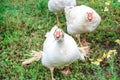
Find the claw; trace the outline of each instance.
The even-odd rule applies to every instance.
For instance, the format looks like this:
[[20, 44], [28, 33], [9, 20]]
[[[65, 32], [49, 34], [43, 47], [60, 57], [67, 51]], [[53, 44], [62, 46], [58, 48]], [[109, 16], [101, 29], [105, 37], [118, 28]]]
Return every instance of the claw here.
[[68, 66], [62, 71], [61, 70], [62, 74], [66, 74], [66, 75], [71, 73], [71, 72]]

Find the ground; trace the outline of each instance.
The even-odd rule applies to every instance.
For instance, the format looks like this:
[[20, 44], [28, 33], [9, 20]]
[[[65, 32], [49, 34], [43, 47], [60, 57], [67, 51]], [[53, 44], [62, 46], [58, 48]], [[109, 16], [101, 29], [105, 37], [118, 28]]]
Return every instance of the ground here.
[[[37, 51], [42, 50], [42, 46], [45, 39], [45, 33], [51, 29], [56, 23], [55, 16], [55, 14], [49, 11], [47, 7], [48, 0], [0, 0], [0, 80], [2, 79], [9, 80], [17, 80], [15, 79], [24, 80], [28, 80], [26, 79], [35, 80], [39, 79], [42, 80], [50, 80], [50, 73], [48, 68], [44, 67], [41, 63], [41, 61], [31, 63], [30, 65], [24, 66], [22, 65], [22, 61], [20, 60], [25, 59], [29, 57], [25, 54], [29, 54], [31, 50], [35, 50]], [[91, 7], [97, 11], [100, 15], [102, 20], [99, 26], [96, 30], [88, 34], [87, 40], [90, 44], [90, 58], [96, 59], [100, 57], [106, 52], [110, 50], [117, 50], [117, 54], [116, 55], [112, 55], [111, 58], [106, 59], [106, 58], [101, 62], [99, 66], [92, 64], [89, 60], [85, 59], [87, 60], [83, 62], [81, 61], [77, 61], [70, 65], [70, 68], [72, 72], [71, 74], [66, 76], [61, 74], [61, 69], [55, 69], [55, 75], [54, 75], [57, 80], [120, 80], [120, 45], [115, 42], [115, 40], [120, 39], [120, 2], [116, 0], [111, 0], [111, 1], [105, 0], [77, 0], [77, 5], [81, 5], [82, 4], [87, 5]], [[61, 24], [60, 27], [61, 28], [66, 32], [66, 25], [64, 12], [59, 14]], [[107, 2], [105, 1], [108, 1], [108, 4], [104, 4]], [[80, 35], [83, 36], [83, 34]], [[106, 6], [106, 11], [105, 9]], [[78, 44], [77, 40], [76, 41]]]

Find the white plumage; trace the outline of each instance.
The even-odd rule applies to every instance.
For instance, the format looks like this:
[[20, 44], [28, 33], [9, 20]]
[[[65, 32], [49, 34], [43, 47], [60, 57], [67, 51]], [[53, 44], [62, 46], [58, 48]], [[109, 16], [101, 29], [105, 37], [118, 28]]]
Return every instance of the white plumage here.
[[57, 24], [59, 25], [58, 13], [64, 11], [65, 6], [75, 6], [76, 4], [76, 0], [49, 0], [48, 3], [48, 7], [50, 11], [55, 13], [56, 14]]
[[62, 12], [60, 11], [64, 10], [65, 6], [75, 6], [76, 4], [76, 0], [49, 0], [48, 5], [49, 10], [55, 13], [58, 12]]
[[53, 27], [53, 28], [47, 37], [44, 43], [43, 50], [43, 52], [46, 54], [44, 54], [42, 59], [42, 63], [49, 68], [60, 67], [62, 67], [71, 63], [75, 60], [80, 58], [83, 59], [84, 59], [84, 56], [80, 56], [80, 53], [76, 43], [72, 37], [64, 33], [64, 37], [62, 41], [59, 42], [55, 40], [53, 35], [55, 30], [56, 28], [57, 30], [57, 27]]
[[75, 6], [77, 7], [71, 6], [69, 6], [65, 7], [66, 22], [67, 24], [67, 32], [70, 34], [74, 35], [78, 35], [82, 33], [87, 33], [92, 31], [96, 29], [100, 23], [101, 22], [101, 18], [97, 12], [93, 9], [87, 6], [83, 5], [79, 6]]
[[67, 66], [65, 70], [64, 70], [61, 72], [65, 74], [69, 73], [69, 68], [68, 66], [76, 60], [79, 59], [84, 60], [84, 57], [87, 55], [88, 51], [89, 48], [87, 47], [79, 47], [79, 49], [76, 43], [72, 37], [65, 33], [60, 29], [56, 26], [54, 26], [51, 30], [50, 32], [46, 33], [46, 40], [44, 42], [43, 47], [43, 51], [38, 52], [36, 51], [32, 51], [31, 55], [34, 57], [27, 59], [22, 62], [23, 65], [29, 64], [33, 62], [33, 61], [37, 61], [41, 59], [43, 65], [50, 69], [51, 73], [52, 80], [56, 80], [55, 79], [53, 75], [54, 68], [64, 68], [62, 67]]
[[[53, 72], [54, 68], [57, 68], [67, 66], [73, 62], [78, 59], [84, 60], [84, 56], [85, 56], [87, 52], [85, 48], [80, 48], [80, 52], [76, 43], [72, 37], [63, 32], [60, 31], [62, 31], [62, 30], [58, 28], [55, 25], [55, 28], [54, 26], [48, 34], [47, 32], [45, 43], [44, 41], [43, 48], [43, 52], [44, 52], [42, 56], [42, 64], [50, 69], [52, 76], [52, 80], [54, 80], [53, 76]], [[60, 34], [59, 38], [56, 34], [58, 30], [59, 31], [62, 32]]]

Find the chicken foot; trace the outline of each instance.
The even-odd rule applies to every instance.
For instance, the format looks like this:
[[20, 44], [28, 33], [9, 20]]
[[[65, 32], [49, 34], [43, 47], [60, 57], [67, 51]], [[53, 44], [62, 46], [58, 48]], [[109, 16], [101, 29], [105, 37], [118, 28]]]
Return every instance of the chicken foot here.
[[86, 37], [87, 33], [85, 33], [83, 39], [82, 40], [83, 46], [88, 46], [89, 43], [86, 41]]
[[71, 73], [71, 72], [68, 66], [62, 71], [61, 70], [62, 74], [66, 74], [66, 75]]

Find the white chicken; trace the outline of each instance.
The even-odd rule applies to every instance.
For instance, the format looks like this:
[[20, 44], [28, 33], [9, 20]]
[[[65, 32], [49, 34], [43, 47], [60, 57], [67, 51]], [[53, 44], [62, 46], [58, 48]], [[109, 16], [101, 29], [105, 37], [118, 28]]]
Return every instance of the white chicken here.
[[64, 11], [65, 6], [75, 6], [76, 4], [76, 0], [49, 0], [48, 5], [48, 7], [50, 11], [55, 13], [56, 17], [57, 23], [58, 26], [60, 24], [59, 20], [58, 15], [59, 12]]
[[35, 51], [31, 51], [33, 52], [29, 55], [31, 55], [34, 57], [27, 59], [26, 59], [21, 63], [24, 65], [32, 63], [33, 61], [37, 61], [41, 59], [43, 65], [50, 69], [51, 73], [51, 76], [52, 80], [54, 80], [56, 79], [52, 76], [54, 76], [53, 74], [54, 68], [60, 68], [66, 66], [65, 70], [61, 71], [63, 72], [61, 73], [68, 74], [70, 71], [68, 66], [73, 62], [78, 59], [84, 60], [84, 57], [87, 55], [89, 47], [79, 47], [79, 49], [76, 43], [72, 37], [65, 33], [60, 29], [56, 26], [54, 26], [51, 30], [51, 31], [46, 34], [46, 39], [43, 45], [43, 51], [38, 51], [40, 52]]
[[[75, 6], [77, 7], [71, 6], [66, 6], [64, 10], [65, 10], [66, 19], [67, 27], [67, 31], [68, 33], [76, 36], [81, 46], [82, 46], [88, 45], [86, 41], [86, 33], [90, 32], [96, 29], [100, 23], [101, 22], [101, 18], [97, 12], [93, 9], [87, 6], [83, 5], [79, 6]], [[80, 41], [80, 35], [81, 33], [85, 33], [83, 40], [84, 44]]]
[[[52, 80], [56, 80], [55, 79], [53, 76], [53, 74], [54, 68], [58, 68], [66, 66], [68, 66], [73, 62], [78, 59], [84, 60], [84, 57], [87, 53], [86, 47], [82, 47], [78, 49], [78, 47], [76, 43], [72, 37], [65, 33], [60, 29], [56, 26], [54, 26], [48, 34], [47, 32], [45, 43], [44, 41], [43, 48], [43, 52], [44, 52], [42, 56], [42, 64], [50, 69], [51, 73]], [[69, 67], [65, 67], [67, 68], [64, 71], [63, 69], [63, 73], [65, 73], [69, 72]]]

